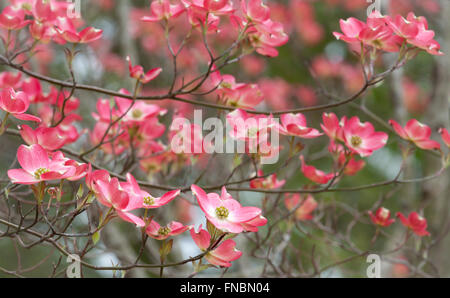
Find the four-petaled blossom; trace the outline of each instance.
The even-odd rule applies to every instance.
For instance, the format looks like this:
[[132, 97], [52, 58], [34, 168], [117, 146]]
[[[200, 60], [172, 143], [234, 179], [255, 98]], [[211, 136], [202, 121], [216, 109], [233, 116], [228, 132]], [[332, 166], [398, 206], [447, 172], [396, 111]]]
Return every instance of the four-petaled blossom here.
[[357, 19], [352, 17], [346, 20], [340, 20], [340, 26], [343, 33], [334, 32], [335, 37], [339, 40], [343, 40], [348, 43], [353, 44], [357, 44], [361, 43], [367, 46], [390, 52], [395, 52], [399, 51], [402, 40], [402, 38], [393, 34], [393, 31], [387, 26], [383, 20], [384, 18], [377, 12], [373, 12], [368, 19], [367, 24]]
[[410, 12], [406, 18], [400, 16], [390, 17], [386, 17], [387, 25], [397, 34], [406, 40], [410, 44], [426, 51], [430, 54], [440, 56], [444, 54], [440, 50], [440, 45], [435, 39], [434, 41], [435, 32], [428, 29], [428, 24], [427, 20], [423, 17], [419, 17], [415, 16], [413, 12]]
[[395, 131], [400, 137], [413, 143], [418, 147], [425, 150], [440, 149], [440, 144], [436, 141], [430, 139], [431, 133], [432, 133], [431, 128], [426, 125], [421, 123], [415, 119], [409, 120], [404, 128], [398, 123], [393, 120], [388, 121]]
[[21, 125], [19, 128], [21, 136], [25, 142], [29, 145], [38, 144], [42, 146], [45, 150], [49, 151], [53, 151], [61, 148], [65, 145], [66, 139], [62, 137], [59, 129], [55, 127], [39, 127], [34, 130], [27, 125]]
[[213, 87], [217, 87], [217, 92], [221, 100], [226, 104], [230, 106], [249, 109], [254, 109], [257, 105], [263, 101], [263, 94], [257, 84], [236, 83], [234, 76], [230, 75], [221, 75], [219, 71], [216, 71], [211, 74], [211, 79]]
[[236, 244], [234, 240], [230, 239], [226, 240], [222, 242], [216, 247], [209, 251], [208, 250], [212, 244], [211, 241], [211, 237], [208, 231], [204, 230], [201, 225], [200, 225], [197, 233], [194, 228], [190, 230], [191, 236], [196, 244], [203, 252], [207, 252], [205, 258], [208, 262], [214, 265], [225, 267], [229, 267], [233, 264], [230, 263], [240, 258], [243, 253], [236, 249]]
[[105, 180], [101, 179], [95, 180], [94, 188], [94, 192], [99, 202], [107, 207], [113, 208], [116, 212], [119, 217], [127, 222], [134, 223], [137, 227], [141, 227], [145, 226], [145, 222], [139, 217], [129, 212], [138, 208], [136, 203], [133, 197], [129, 196], [128, 192], [123, 189], [120, 185], [120, 183], [116, 177], [111, 179], [108, 174]]
[[387, 227], [391, 225], [396, 220], [390, 218], [390, 214], [391, 214], [389, 210], [383, 207], [381, 207], [375, 212], [375, 216], [370, 210], [368, 213], [373, 223], [380, 226], [385, 227]]
[[17, 30], [22, 28], [29, 24], [32, 21], [28, 20], [25, 20], [25, 14], [23, 9], [19, 8], [18, 9], [13, 6], [7, 6], [2, 12], [0, 15], [0, 27], [2, 27], [8, 30]]
[[200, 207], [205, 214], [207, 218], [217, 229], [232, 233], [241, 233], [244, 229], [242, 224], [250, 221], [260, 216], [261, 214], [261, 209], [254, 207], [242, 207], [239, 202], [233, 199], [230, 194], [228, 194], [225, 187], [222, 188], [221, 196], [215, 193], [206, 194], [204, 190], [194, 184], [191, 187], [192, 192], [197, 198]]
[[121, 188], [125, 190], [133, 200], [136, 208], [140, 208], [153, 209], [158, 208], [167, 204], [177, 197], [180, 193], [180, 190], [175, 190], [167, 192], [163, 196], [159, 197], [155, 197], [151, 195], [147, 192], [141, 189], [138, 183], [134, 177], [129, 173], [125, 176], [127, 177], [127, 182], [123, 182], [120, 184]]
[[171, 18], [175, 18], [182, 14], [186, 9], [182, 3], [175, 4], [171, 4], [169, 0], [154, 0], [151, 4], [151, 10], [152, 16], [145, 16], [141, 18], [142, 21], [147, 22], [157, 22], [163, 20], [168, 20]]
[[30, 121], [41, 122], [41, 119], [35, 116], [24, 113], [28, 110], [30, 104], [29, 100], [26, 94], [22, 91], [17, 92], [12, 88], [4, 88], [0, 93], [0, 109], [20, 120]]
[[412, 230], [416, 235], [421, 236], [428, 236], [431, 234], [426, 230], [427, 228], [427, 220], [421, 216], [416, 212], [411, 212], [408, 217], [407, 219], [402, 213], [398, 212], [397, 215], [400, 219], [403, 225]]
[[383, 132], [375, 132], [374, 126], [368, 122], [362, 123], [359, 118], [355, 116], [348, 120], [344, 119], [343, 130], [343, 138], [346, 146], [353, 152], [358, 154], [363, 157], [369, 156], [375, 151], [385, 146], [387, 142], [388, 138], [387, 134]]
[[162, 240], [166, 239], [171, 236], [175, 236], [183, 233], [192, 228], [191, 226], [182, 226], [184, 225], [178, 222], [174, 221], [173, 221], [166, 226], [164, 227], [160, 226], [156, 221], [152, 220], [148, 226], [147, 225], [146, 231], [147, 235], [153, 238], [158, 240]]
[[254, 0], [244, 1], [245, 0], [241, 1], [241, 6], [243, 14], [245, 15], [250, 22], [257, 23], [263, 23], [269, 19], [270, 17], [270, 8], [264, 4], [262, 0]]
[[75, 30], [66, 30], [58, 28], [56, 29], [59, 34], [59, 38], [56, 41], [60, 43], [68, 42], [70, 43], [79, 44], [83, 44], [92, 42], [97, 40], [101, 38], [103, 31], [103, 30], [91, 27], [88, 27], [82, 30], [83, 31], [78, 32]]
[[22, 168], [20, 169], [12, 169], [8, 171], [8, 176], [13, 183], [30, 185], [45, 181], [65, 179], [73, 177], [77, 173], [77, 168], [70, 165], [66, 165], [67, 160], [59, 158], [50, 159], [46, 150], [41, 146], [37, 144], [29, 146], [21, 145], [18, 150], [17, 155], [18, 162]]
[[286, 195], [284, 202], [286, 208], [290, 211], [296, 208], [294, 212], [296, 220], [301, 221], [312, 220], [313, 218], [312, 212], [317, 208], [318, 204], [310, 193], [304, 200], [300, 194], [293, 194], [291, 195]]
[[281, 115], [280, 119], [282, 124], [277, 126], [280, 133], [284, 135], [295, 136], [308, 139], [315, 138], [324, 135], [315, 129], [307, 127], [306, 119], [304, 115], [300, 113], [296, 114], [290, 113]]
[[129, 69], [130, 77], [131, 77], [139, 81], [143, 84], [145, 84], [155, 79], [162, 72], [162, 68], [156, 68], [149, 70], [146, 74], [144, 71], [143, 67], [139, 65], [133, 66], [131, 61], [131, 57], [127, 56], [127, 60], [129, 64]]
[[340, 26], [343, 33], [333, 32], [334, 36], [338, 39], [354, 45], [361, 44], [376, 49], [391, 52], [398, 52], [404, 45], [409, 44], [416, 48], [424, 50], [433, 55], [444, 55], [440, 50], [440, 44], [433, 39], [435, 34], [434, 31], [428, 29], [428, 21], [423, 17], [416, 17], [411, 11], [406, 19], [398, 14], [396, 17], [382, 16], [378, 11], [374, 11], [368, 18], [366, 23], [352, 17], [346, 20], [340, 20]]
[[332, 173], [327, 174], [322, 171], [315, 168], [314, 166], [308, 165], [305, 163], [303, 155], [301, 155], [300, 158], [302, 164], [301, 166], [301, 170], [304, 176], [310, 180], [316, 183], [321, 184], [325, 184], [329, 182], [334, 176], [334, 174]]

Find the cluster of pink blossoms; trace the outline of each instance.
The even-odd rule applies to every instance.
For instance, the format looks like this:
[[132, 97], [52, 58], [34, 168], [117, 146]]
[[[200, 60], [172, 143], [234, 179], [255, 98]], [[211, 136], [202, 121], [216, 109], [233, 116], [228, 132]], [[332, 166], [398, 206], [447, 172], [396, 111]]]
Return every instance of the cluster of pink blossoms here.
[[365, 46], [379, 50], [390, 52], [397, 52], [408, 43], [413, 49], [419, 49], [424, 50], [433, 55], [444, 55], [440, 50], [440, 44], [434, 39], [435, 33], [429, 29], [427, 20], [423, 17], [416, 17], [413, 13], [409, 13], [406, 19], [399, 15], [393, 17], [387, 16], [383, 16], [375, 10], [368, 18], [366, 23], [352, 17], [346, 20], [340, 20], [340, 26], [343, 33], [334, 33], [337, 39], [343, 40], [351, 44], [362, 44]]
[[[238, 234], [244, 232], [258, 232], [258, 227], [263, 226], [267, 223], [267, 219], [261, 215], [261, 209], [254, 207], [244, 207], [229, 194], [223, 186], [221, 194], [211, 193], [207, 194], [204, 190], [194, 184], [191, 187], [192, 192], [197, 198], [198, 203], [200, 207], [205, 214], [208, 221], [217, 229], [225, 233]], [[236, 244], [232, 239], [226, 240], [217, 245], [217, 235], [212, 236], [200, 226], [198, 232], [191, 230], [191, 235], [197, 245], [202, 251], [206, 252], [206, 259], [212, 264], [227, 267], [231, 266], [230, 262], [239, 258], [243, 254], [235, 248]], [[220, 237], [226, 234], [221, 234]]]
[[[53, 86], [48, 93], [43, 92], [41, 84], [37, 79], [31, 78], [23, 79], [20, 73], [3, 72], [0, 76], [0, 82], [3, 87], [0, 91], [0, 109], [6, 113], [2, 121], [2, 127], [0, 134], [8, 127], [8, 121], [9, 115], [20, 120], [31, 121], [40, 124], [37, 128], [33, 129], [26, 124], [19, 126], [21, 134], [24, 140], [28, 145], [39, 144], [47, 150], [52, 151], [59, 149], [66, 145], [76, 142], [81, 135], [76, 126], [76, 122], [81, 121], [82, 117], [75, 112], [79, 106], [79, 99], [72, 97], [69, 98], [69, 91], [59, 91]], [[36, 109], [39, 117], [25, 113], [32, 107]]]
[[48, 0], [13, 0], [11, 5], [7, 6], [0, 15], [0, 27], [9, 30], [19, 30], [29, 25], [29, 33], [36, 41], [47, 42], [51, 40], [59, 44], [72, 43], [78, 44], [91, 42], [101, 38], [102, 30], [91, 27], [87, 27], [81, 30], [78, 28], [81, 23], [76, 21], [76, 16], [69, 16], [68, 12], [72, 3], [62, 1]]
[[[427, 230], [427, 220], [421, 216], [416, 212], [411, 212], [407, 218], [401, 213], [397, 211], [397, 216], [405, 227], [409, 229], [419, 236], [428, 236], [431, 234]], [[389, 210], [383, 207], [379, 207], [374, 215], [370, 210], [369, 215], [373, 223], [381, 227], [387, 227], [394, 223], [395, 219], [390, 218], [391, 214]]]
[[[38, 79], [22, 79], [20, 74], [3, 72], [0, 78], [0, 108], [5, 114], [0, 135], [6, 128], [6, 121], [9, 116], [25, 121], [33, 121], [39, 123], [35, 129], [25, 124], [20, 126], [20, 134], [26, 144], [19, 147], [17, 156], [21, 169], [8, 170], [8, 175], [13, 183], [32, 185], [58, 180], [76, 181], [85, 177], [87, 186], [101, 204], [109, 208], [122, 219], [144, 229], [148, 236], [161, 241], [190, 230], [191, 236], [211, 264], [228, 267], [243, 254], [236, 250], [236, 243], [230, 239], [224, 240], [218, 236], [256, 231], [267, 223], [258, 207], [243, 207], [223, 188], [221, 194], [207, 193], [196, 185], [192, 185], [192, 191], [207, 219], [221, 234], [217, 235], [201, 228], [197, 230], [174, 221], [164, 226], [140, 212], [165, 206], [180, 194], [180, 190], [170, 191], [159, 197], [153, 196], [141, 188], [135, 178], [128, 172], [126, 181], [120, 181], [105, 170], [92, 171], [92, 166], [67, 158], [58, 150], [78, 140], [81, 134], [75, 124], [83, 119], [76, 112], [80, 101], [65, 90], [60, 91], [52, 87], [48, 93], [44, 93]], [[330, 138], [329, 150], [346, 175], [355, 175], [366, 163], [356, 157], [366, 158], [386, 145], [389, 136], [383, 132], [377, 132], [370, 122], [361, 122], [358, 117], [338, 117], [332, 113], [323, 114], [321, 127], [323, 132], [308, 126], [306, 117], [302, 114], [287, 113], [280, 116], [280, 123], [271, 116], [250, 114], [263, 101], [264, 95], [258, 85], [237, 82], [233, 75], [221, 74], [214, 66], [207, 86], [215, 89], [213, 93], [222, 104], [238, 108], [226, 116], [227, 122], [232, 126], [231, 137], [245, 141], [247, 152], [259, 158], [277, 155], [283, 148], [269, 143], [270, 133], [274, 131], [289, 138], [313, 139], [326, 135]], [[158, 119], [168, 111], [159, 105], [131, 99], [135, 94], [123, 89], [119, 92], [127, 97], [115, 97], [111, 100], [102, 98], [97, 101], [97, 112], [91, 114], [97, 123], [90, 133], [90, 141], [110, 156], [120, 155], [128, 150], [132, 151], [144, 171], [149, 174], [153, 171], [162, 171], [162, 165], [171, 163], [188, 164], [196, 153], [203, 153], [206, 146], [201, 137], [201, 128], [194, 124], [189, 130], [173, 125], [168, 130], [169, 143], [176, 139], [190, 148], [178, 154], [160, 141], [167, 129]], [[141, 19], [145, 22], [166, 22], [185, 14], [193, 28], [210, 32], [218, 32], [222, 19], [227, 18], [242, 31], [246, 42], [260, 54], [272, 57], [279, 55], [277, 49], [289, 40], [282, 25], [271, 18], [269, 8], [260, 0], [241, 1], [240, 9], [227, 0], [182, 0], [174, 4], [167, 0], [156, 0], [151, 3], [151, 15]], [[36, 41], [47, 42], [51, 40], [57, 43], [89, 43], [100, 38], [103, 31], [90, 27], [80, 30], [79, 24], [67, 16], [68, 3], [49, 0], [16, 0], [0, 14], [0, 27], [9, 31], [21, 30], [28, 26], [29, 32]], [[409, 14], [407, 18], [399, 16], [392, 18], [373, 13], [365, 23], [353, 18], [341, 22], [342, 33], [335, 33], [336, 37], [352, 44], [361, 44], [376, 49], [392, 52], [398, 51], [406, 44], [434, 55], [441, 55], [440, 46], [434, 39], [434, 32], [429, 29], [426, 19]], [[391, 119], [390, 123], [399, 136], [422, 149], [440, 149], [440, 144], [430, 139], [431, 128], [412, 119], [403, 127]], [[296, 220], [311, 220], [318, 204], [311, 194], [305, 197], [293, 194], [285, 197], [285, 207], [293, 212]], [[304, 155], [300, 155], [301, 171], [306, 178], [317, 184], [326, 184], [334, 181], [338, 173], [326, 173], [306, 163]], [[140, 84], [146, 84], [158, 77], [163, 70], [158, 67], [145, 72], [141, 65], [134, 65], [128, 56], [129, 75]], [[277, 179], [277, 174], [265, 175], [259, 170], [258, 177], [249, 183], [251, 188], [272, 189], [283, 187], [286, 181]], [[407, 219], [401, 213], [397, 214], [403, 224], [420, 236], [427, 235], [426, 220], [413, 211]], [[374, 214], [370, 214], [372, 221], [381, 226], [388, 226], [393, 222], [387, 209], [381, 208]], [[446, 145], [450, 147], [450, 136], [445, 128], [440, 131]], [[32, 103], [39, 117], [27, 114]], [[173, 116], [173, 121], [182, 117], [181, 113]], [[195, 153], [188, 156], [187, 151]]]
[[241, 29], [245, 30], [246, 37], [252, 46], [260, 54], [272, 57], [279, 55], [276, 48], [285, 44], [288, 40], [288, 35], [284, 32], [282, 24], [274, 21], [270, 18], [270, 9], [260, 0], [255, 0], [241, 1], [241, 8], [234, 7], [232, 0], [220, 0], [216, 1], [204, 0], [182, 0], [176, 4], [171, 4], [169, 0], [158, 0], [151, 3], [151, 15], [142, 17], [142, 21], [147, 22], [153, 22], [168, 21], [173, 18], [177, 18], [185, 12], [192, 27], [199, 28], [208, 32], [217, 32], [219, 29], [221, 18], [228, 17], [234, 25]]

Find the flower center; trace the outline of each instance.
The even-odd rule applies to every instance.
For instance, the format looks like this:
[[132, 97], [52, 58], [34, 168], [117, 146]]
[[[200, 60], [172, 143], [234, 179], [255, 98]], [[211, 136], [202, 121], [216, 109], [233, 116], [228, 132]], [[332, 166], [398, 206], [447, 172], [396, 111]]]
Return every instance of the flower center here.
[[140, 118], [143, 114], [141, 110], [137, 109], [135, 110], [133, 110], [132, 115], [132, 117], [136, 119]]
[[229, 215], [229, 211], [226, 207], [222, 206], [217, 208], [216, 209], [215, 211], [217, 216], [219, 219], [226, 219]]
[[352, 136], [351, 139], [351, 143], [353, 147], [357, 147], [361, 145], [362, 141], [362, 139], [358, 136]]
[[153, 197], [149, 196], [146, 197], [142, 200], [144, 200], [144, 204], [147, 205], [153, 205], [155, 203], [155, 199]]
[[171, 229], [167, 227], [162, 227], [158, 230], [158, 234], [163, 236], [167, 236], [171, 231]]
[[383, 208], [382, 209], [382, 210], [380, 214], [380, 217], [383, 219], [387, 219], [389, 215], [389, 211], [387, 209]]
[[49, 172], [51, 171], [45, 168], [39, 168], [39, 169], [35, 171], [34, 175], [36, 179], [41, 179], [41, 175], [45, 173]]

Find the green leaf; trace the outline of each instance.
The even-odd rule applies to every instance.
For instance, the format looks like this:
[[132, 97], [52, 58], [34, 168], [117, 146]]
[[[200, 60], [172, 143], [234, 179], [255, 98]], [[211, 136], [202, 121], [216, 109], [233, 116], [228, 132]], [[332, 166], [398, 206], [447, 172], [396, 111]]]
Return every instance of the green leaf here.
[[173, 239], [168, 240], [170, 241], [164, 241], [161, 246], [159, 251], [161, 258], [161, 259], [165, 259], [166, 256], [171, 252], [173, 245]]
[[80, 184], [80, 185], [77, 192], [76, 197], [77, 200], [82, 198], [83, 196], [84, 191], [83, 186], [83, 184]]
[[96, 245], [100, 239], [100, 231], [95, 232], [92, 236], [92, 240], [94, 245]]

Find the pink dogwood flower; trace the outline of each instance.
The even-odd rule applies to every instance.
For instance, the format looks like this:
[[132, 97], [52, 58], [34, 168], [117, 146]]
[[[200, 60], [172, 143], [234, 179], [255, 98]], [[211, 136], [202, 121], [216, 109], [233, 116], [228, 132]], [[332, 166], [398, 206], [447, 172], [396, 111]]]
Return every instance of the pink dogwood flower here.
[[234, 240], [230, 239], [226, 240], [221, 243], [215, 248], [209, 251], [211, 245], [211, 237], [207, 230], [203, 230], [201, 224], [197, 233], [194, 228], [190, 230], [191, 236], [196, 244], [203, 252], [207, 252], [205, 258], [208, 262], [214, 265], [225, 267], [231, 267], [231, 262], [236, 260], [240, 258], [243, 253], [236, 249], [236, 244]]
[[343, 138], [346, 146], [353, 152], [358, 154], [363, 157], [369, 156], [375, 151], [385, 146], [387, 142], [388, 138], [387, 134], [383, 132], [375, 132], [374, 126], [368, 122], [362, 123], [359, 118], [355, 116], [350, 119], [345, 121], [343, 125]]
[[158, 208], [167, 204], [177, 197], [180, 193], [180, 190], [175, 190], [167, 192], [163, 196], [159, 197], [155, 197], [151, 195], [147, 192], [141, 189], [135, 178], [129, 173], [125, 176], [127, 177], [127, 181], [120, 184], [122, 189], [124, 189], [129, 195], [132, 198], [136, 208], [140, 208], [153, 209]]
[[144, 84], [148, 83], [158, 77], [161, 72], [162, 72], [162, 68], [154, 68], [145, 73], [143, 67], [140, 65], [133, 66], [131, 60], [132, 59], [128, 56], [127, 55], [127, 60], [129, 64], [129, 69], [130, 77], [140, 81], [143, 85]]
[[221, 196], [215, 193], [206, 194], [204, 190], [194, 184], [191, 187], [192, 192], [197, 198], [200, 207], [205, 214], [207, 218], [217, 229], [232, 233], [241, 233], [244, 229], [241, 224], [252, 220], [261, 215], [261, 209], [254, 207], [242, 207], [239, 202], [233, 199], [229, 193], [228, 194], [225, 187], [222, 188]]
[[45, 150], [49, 151], [53, 151], [62, 148], [65, 144], [66, 140], [62, 137], [58, 128], [54, 127], [39, 127], [34, 130], [27, 125], [21, 125], [19, 130], [22, 137], [25, 142], [29, 145], [38, 144], [42, 146]]
[[[404, 23], [408, 24], [408, 27], [416, 26], [417, 29], [412, 29], [405, 33], [409, 36], [405, 37], [408, 43], [419, 48], [428, 52], [429, 54], [434, 55], [442, 56], [443, 54], [440, 50], [440, 44], [434, 39], [435, 33], [433, 30], [428, 30], [428, 24], [427, 20], [423, 17], [416, 17], [413, 12], [410, 12], [407, 17], [407, 19], [398, 19], [401, 27]], [[405, 34], [404, 30], [402, 33]]]
[[281, 115], [280, 119], [282, 124], [277, 126], [280, 133], [284, 135], [295, 136], [308, 139], [315, 138], [324, 135], [315, 129], [307, 127], [306, 119], [304, 115], [300, 113], [296, 114], [290, 113]]
[[178, 222], [174, 221], [173, 221], [167, 225], [168, 226], [163, 227], [154, 220], [153, 219], [147, 227], [146, 230], [147, 235], [153, 238], [158, 240], [162, 240], [166, 239], [171, 236], [175, 236], [183, 233], [192, 228], [191, 226], [182, 226], [184, 225]]
[[258, 104], [262, 102], [264, 96], [257, 84], [253, 84], [237, 83], [235, 79], [232, 75], [221, 75], [219, 71], [215, 71], [211, 76], [213, 87], [217, 87], [217, 92], [220, 97], [221, 101], [230, 106], [247, 109], [254, 109]]
[[75, 30], [56, 28], [59, 35], [58, 42], [61, 43], [67, 42], [77, 44], [83, 44], [92, 42], [97, 40], [101, 38], [103, 30], [91, 27], [88, 27], [79, 32]]
[[251, 143], [251, 146], [256, 146], [266, 141], [268, 137], [269, 133], [272, 128], [276, 128], [276, 124], [273, 120], [273, 116], [259, 115], [250, 115], [245, 110], [237, 109], [226, 116], [228, 124], [230, 125], [230, 136], [235, 139], [240, 140], [244, 140]]
[[339, 40], [342, 40], [348, 43], [353, 44], [363, 43], [364, 45], [390, 52], [398, 52], [400, 48], [401, 43], [403, 40], [400, 36], [394, 35], [392, 30], [384, 23], [384, 17], [379, 14], [379, 12], [374, 12], [368, 17], [367, 24], [357, 19], [352, 17], [346, 20], [340, 20], [340, 26], [343, 33], [333, 32], [334, 36]]
[[18, 9], [13, 6], [7, 6], [2, 12], [0, 15], [0, 27], [2, 27], [8, 30], [17, 30], [22, 28], [29, 24], [32, 20], [25, 20], [25, 14], [23, 9], [19, 8]]
[[14, 184], [25, 184], [30, 185], [45, 181], [65, 179], [74, 176], [77, 171], [76, 167], [68, 165], [66, 165], [66, 161], [60, 158], [50, 159], [46, 150], [41, 146], [37, 144], [29, 146], [21, 145], [18, 150], [17, 155], [18, 162], [22, 168], [20, 169], [12, 169], [8, 171], [8, 176]]
[[169, 0], [154, 0], [151, 4], [151, 8], [150, 8], [152, 15], [150, 16], [145, 16], [141, 18], [142, 21], [147, 22], [158, 22], [162, 20], [168, 20], [172, 18], [175, 18], [182, 14], [186, 9], [182, 3], [175, 4], [171, 4]]
[[391, 214], [389, 210], [383, 207], [381, 207], [376, 211], [375, 216], [370, 210], [368, 213], [373, 223], [380, 226], [384, 227], [388, 227], [389, 226], [394, 222], [395, 222], [395, 219], [390, 219], [390, 214]]
[[105, 180], [99, 179], [95, 182], [94, 187], [94, 191], [96, 196], [100, 203], [107, 207], [113, 208], [116, 212], [119, 217], [125, 221], [135, 224], [137, 227], [141, 227], [145, 226], [145, 222], [139, 217], [131, 213], [130, 211], [137, 209], [137, 205], [133, 197], [129, 196], [128, 192], [123, 189], [120, 185], [120, 183], [116, 177], [111, 179], [108, 174]]
[[278, 56], [278, 51], [276, 48], [284, 45], [289, 41], [289, 36], [284, 32], [284, 28], [282, 24], [278, 22], [275, 22], [269, 19], [264, 22], [264, 23], [253, 26], [249, 31], [249, 39], [252, 45], [256, 50], [256, 52], [262, 55], [269, 57], [274, 57]]
[[421, 236], [428, 236], [431, 234], [426, 230], [427, 228], [427, 220], [421, 216], [416, 212], [411, 212], [407, 219], [402, 213], [398, 212], [397, 213], [397, 217], [399, 217], [403, 225], [408, 228], [412, 230], [416, 235]]
[[41, 122], [41, 119], [35, 116], [24, 113], [28, 110], [30, 104], [29, 100], [26, 94], [22, 91], [17, 92], [12, 88], [4, 88], [0, 93], [0, 109], [20, 120], [30, 121]]
[[388, 121], [398, 135], [402, 138], [413, 143], [418, 147], [425, 150], [440, 149], [440, 144], [436, 141], [430, 139], [431, 133], [432, 133], [431, 128], [426, 125], [421, 123], [415, 119], [410, 119], [407, 123], [405, 127], [403, 127], [394, 120]]
[[241, 1], [241, 7], [243, 14], [247, 17], [248, 21], [255, 23], [263, 23], [269, 19], [270, 17], [270, 8], [264, 4], [262, 0], [252, 0], [244, 1], [245, 0]]
[[302, 164], [301, 166], [301, 170], [304, 176], [310, 180], [316, 183], [321, 184], [325, 184], [329, 182], [334, 176], [334, 174], [332, 173], [327, 174], [322, 171], [315, 168], [314, 166], [308, 165], [305, 163], [303, 155], [301, 155], [300, 158]]
[[[123, 122], [134, 123], [138, 123], [140, 124], [152, 117], [155, 117], [161, 115], [163, 115], [168, 111], [155, 104], [149, 104], [143, 101], [135, 101], [133, 105], [133, 101], [127, 98], [115, 97], [115, 101], [118, 108], [117, 111], [120, 115], [126, 114], [122, 119]], [[125, 89], [120, 89], [119, 92], [126, 95], [129, 95], [129, 92]], [[131, 104], [133, 106], [130, 108]]]

